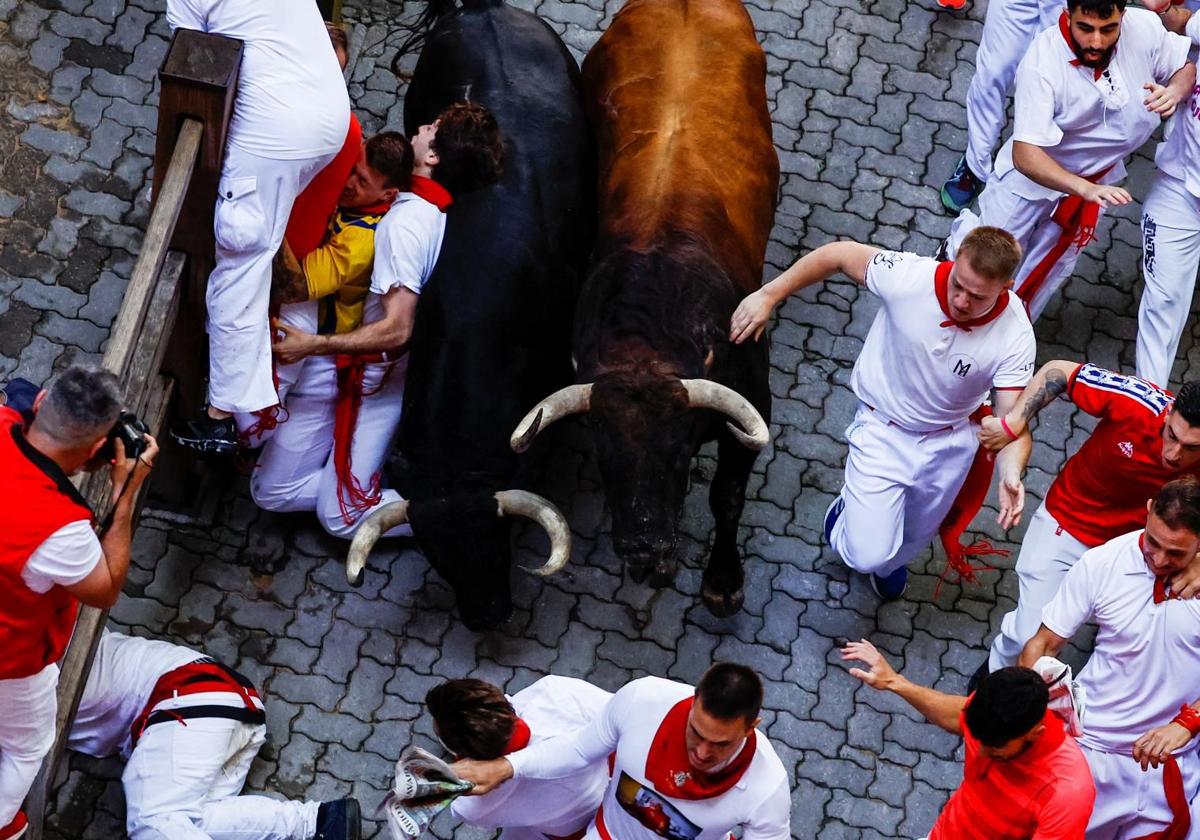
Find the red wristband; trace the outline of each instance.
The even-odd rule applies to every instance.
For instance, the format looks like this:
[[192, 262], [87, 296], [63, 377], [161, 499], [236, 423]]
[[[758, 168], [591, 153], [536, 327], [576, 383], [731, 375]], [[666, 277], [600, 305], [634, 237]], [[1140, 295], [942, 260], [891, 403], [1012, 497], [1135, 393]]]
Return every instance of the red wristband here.
[[1181, 707], [1179, 714], [1171, 721], [1179, 724], [1189, 731], [1193, 737], [1200, 733], [1200, 710], [1186, 704]]
[[1005, 416], [1000, 416], [999, 421], [1003, 429], [1012, 440], [1016, 440], [1019, 436], [1014, 433], [1007, 423]]

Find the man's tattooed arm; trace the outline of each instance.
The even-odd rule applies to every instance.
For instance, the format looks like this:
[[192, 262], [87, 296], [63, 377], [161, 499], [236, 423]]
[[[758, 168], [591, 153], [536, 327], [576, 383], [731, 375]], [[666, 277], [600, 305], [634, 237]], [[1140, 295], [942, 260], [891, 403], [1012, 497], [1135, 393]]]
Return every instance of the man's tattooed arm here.
[[1063, 360], [1054, 360], [1043, 365], [1023, 391], [1006, 419], [1015, 434], [1020, 435], [1028, 427], [1030, 422], [1041, 410], [1067, 391], [1070, 377], [1079, 366], [1078, 362]]
[[1043, 408], [1049, 404], [1066, 391], [1069, 377], [1057, 368], [1047, 370], [1045, 366], [1041, 371], [1046, 373], [1043, 380], [1039, 385], [1037, 376], [1029, 387], [1038, 386], [1025, 403], [1022, 410], [1022, 418], [1026, 424]]

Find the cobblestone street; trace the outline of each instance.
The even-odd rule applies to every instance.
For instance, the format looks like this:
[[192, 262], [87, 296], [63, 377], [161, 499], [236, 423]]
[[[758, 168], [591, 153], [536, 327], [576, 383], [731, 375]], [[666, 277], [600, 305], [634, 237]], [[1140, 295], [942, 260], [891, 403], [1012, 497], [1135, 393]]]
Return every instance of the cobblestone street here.
[[[608, 516], [592, 454], [562, 422], [541, 491], [565, 510], [574, 530], [573, 555], [566, 572], [547, 581], [514, 571], [515, 615], [501, 632], [477, 636], [458, 622], [449, 590], [408, 543], [381, 542], [359, 590], [346, 584], [342, 544], [307, 518], [265, 519], [250, 502], [244, 477], [228, 484], [211, 525], [152, 508], [142, 520], [125, 597], [112, 612], [112, 627], [195, 646], [254, 679], [267, 699], [269, 741], [252, 770], [249, 789], [319, 799], [355, 794], [374, 821], [400, 751], [411, 742], [437, 750], [422, 704], [425, 691], [444, 678], [473, 675], [517, 691], [546, 673], [586, 678], [609, 690], [646, 673], [693, 682], [716, 657], [753, 665], [768, 683], [763, 728], [793, 774], [793, 833], [796, 838], [922, 838], [961, 774], [959, 743], [895, 699], [859, 685], [836, 654], [840, 640], [870, 638], [912, 680], [961, 693], [1016, 593], [1015, 550], [1025, 527], [999, 532], [993, 501], [974, 523], [980, 534], [1015, 551], [976, 585], [938, 584], [944, 561], [940, 549], [918, 561], [905, 599], [885, 606], [821, 544], [821, 516], [841, 484], [845, 429], [857, 404], [846, 383], [877, 304], [849, 281], [837, 280], [788, 301], [772, 331], [773, 442], [758, 459], [742, 529], [748, 576], [744, 611], [729, 620], [714, 620], [699, 603], [700, 566], [713, 530], [706, 498], [715, 449], [697, 461], [682, 525], [682, 567], [674, 588], [655, 590], [628, 580], [610, 546]], [[98, 360], [134, 261], [147, 218], [160, 64], [169, 38], [161, 0], [0, 0], [0, 380], [19, 375], [39, 383], [71, 360]], [[986, 4], [978, 0], [961, 13], [935, 11], [934, 0], [751, 0], [747, 4], [768, 57], [768, 91], [784, 179], [768, 259], [770, 277], [814, 246], [842, 237], [933, 255], [950, 226], [935, 189], [953, 169], [965, 144], [964, 101]], [[1038, 362], [1067, 357], [1132, 372], [1140, 278], [1139, 209], [1109, 213], [1072, 281], [1037, 324]], [[402, 126], [404, 84], [388, 69], [402, 34], [395, 25], [420, 4], [347, 0], [344, 11], [360, 51], [351, 73], [350, 95], [367, 133]], [[120, 763], [75, 756], [60, 778], [49, 835], [58, 838], [124, 837]], [[1027, 481], [1026, 523], [1066, 456], [1083, 442], [1092, 420], [1063, 401], [1043, 411]], [[623, 0], [513, 0], [554, 25], [580, 61]], [[1200, 371], [1200, 349], [1189, 326], [1171, 384]], [[1139, 200], [1148, 188], [1150, 146], [1132, 162], [1127, 186]], [[284, 553], [287, 565], [272, 576], [253, 573], [248, 557]], [[434, 824], [439, 837], [486, 837], [443, 816]]]

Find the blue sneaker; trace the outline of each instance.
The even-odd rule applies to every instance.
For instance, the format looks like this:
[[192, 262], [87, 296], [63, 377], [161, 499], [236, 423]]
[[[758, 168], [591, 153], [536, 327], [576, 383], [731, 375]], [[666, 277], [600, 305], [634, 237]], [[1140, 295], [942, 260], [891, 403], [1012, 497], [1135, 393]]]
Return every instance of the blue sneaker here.
[[955, 171], [943, 185], [940, 192], [941, 200], [945, 208], [957, 214], [970, 205], [983, 190], [985, 183], [976, 176], [968, 166], [964, 155], [960, 160]]
[[899, 599], [903, 594], [907, 585], [908, 571], [906, 567], [902, 567], [885, 577], [874, 574], [870, 575], [871, 585], [878, 596], [884, 601], [893, 601]]
[[825, 514], [823, 528], [825, 543], [832, 546], [832, 531], [837, 521], [840, 517], [845, 507], [845, 502], [840, 493], [829, 505]]

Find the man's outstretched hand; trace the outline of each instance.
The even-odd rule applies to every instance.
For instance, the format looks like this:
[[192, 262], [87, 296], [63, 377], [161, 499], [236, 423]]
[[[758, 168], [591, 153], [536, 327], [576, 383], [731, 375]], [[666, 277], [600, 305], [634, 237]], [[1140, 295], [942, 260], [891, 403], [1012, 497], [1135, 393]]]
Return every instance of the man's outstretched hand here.
[[897, 673], [873, 644], [864, 639], [857, 642], [849, 642], [840, 650], [842, 661], [857, 660], [867, 666], [865, 670], [861, 668], [851, 668], [849, 673], [871, 687], [880, 690], [890, 690], [899, 678]]

